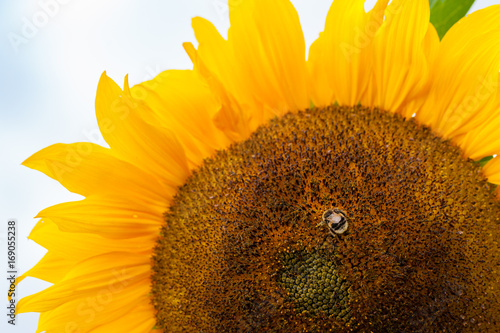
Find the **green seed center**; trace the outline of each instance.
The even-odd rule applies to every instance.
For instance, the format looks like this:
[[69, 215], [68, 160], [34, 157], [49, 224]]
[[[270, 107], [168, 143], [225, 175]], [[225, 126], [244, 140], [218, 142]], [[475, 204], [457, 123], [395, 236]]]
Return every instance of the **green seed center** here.
[[304, 251], [294, 251], [292, 252], [283, 252], [281, 260], [283, 266], [280, 272], [278, 280], [288, 293], [289, 298], [294, 301], [297, 310], [305, 314], [310, 314], [322, 316], [332, 316], [341, 321], [349, 321], [350, 317], [350, 311], [348, 305], [348, 282], [340, 276], [336, 265], [332, 259], [331, 255], [317, 253], [308, 253]]

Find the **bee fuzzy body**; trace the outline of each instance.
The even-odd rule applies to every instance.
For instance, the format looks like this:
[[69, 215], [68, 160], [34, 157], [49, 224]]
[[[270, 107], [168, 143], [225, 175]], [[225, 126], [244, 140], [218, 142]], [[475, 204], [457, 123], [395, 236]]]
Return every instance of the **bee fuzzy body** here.
[[322, 225], [326, 224], [330, 232], [334, 236], [344, 234], [348, 230], [349, 224], [345, 211], [338, 208], [333, 208], [335, 209], [330, 209], [324, 212], [322, 216], [322, 221], [317, 225]]

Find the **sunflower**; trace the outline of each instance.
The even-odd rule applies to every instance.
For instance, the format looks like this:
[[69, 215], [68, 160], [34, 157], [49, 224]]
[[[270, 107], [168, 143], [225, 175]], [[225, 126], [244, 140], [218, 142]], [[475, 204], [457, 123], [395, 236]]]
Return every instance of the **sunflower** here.
[[428, 0], [379, 0], [371, 11], [364, 11], [364, 0], [334, 0], [323, 31], [312, 45], [306, 62], [304, 38], [296, 11], [288, 0], [229, 0], [231, 27], [226, 41], [209, 21], [195, 17], [192, 23], [199, 46], [184, 45], [195, 69], [165, 71], [154, 79], [130, 88], [126, 77], [123, 90], [104, 73], [99, 82], [95, 106], [100, 129], [110, 149], [86, 142], [50, 146], [29, 157], [23, 164], [56, 179], [70, 191], [85, 196], [84, 200], [59, 204], [42, 211], [30, 238], [49, 250], [39, 263], [20, 278], [31, 276], [53, 283], [51, 287], [20, 300], [16, 312], [40, 312], [38, 332], [214, 332], [218, 331], [313, 332], [456, 332], [467, 331], [496, 332], [500, 331], [499, 271], [500, 207], [495, 183], [500, 184], [500, 148], [499, 68], [500, 64], [500, 5], [465, 16], [440, 39], [431, 22]]

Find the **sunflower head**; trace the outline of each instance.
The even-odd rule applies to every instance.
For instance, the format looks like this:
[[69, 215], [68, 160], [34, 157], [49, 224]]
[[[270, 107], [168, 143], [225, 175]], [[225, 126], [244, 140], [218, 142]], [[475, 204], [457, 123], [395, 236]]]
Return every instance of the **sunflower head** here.
[[[493, 187], [484, 180], [479, 166], [462, 158], [459, 149], [437, 137], [427, 128], [389, 113], [360, 107], [349, 108], [329, 107], [286, 116], [258, 130], [247, 141], [237, 144], [205, 161], [180, 190], [167, 214], [153, 258], [153, 298], [160, 324], [169, 329], [174, 322], [179, 329], [208, 331], [351, 331], [368, 330], [397, 332], [433, 327], [456, 332], [474, 323], [485, 325], [499, 316], [500, 302], [493, 296], [500, 284], [496, 267], [500, 262], [497, 240], [500, 207], [493, 194]], [[348, 231], [340, 234], [316, 226], [328, 219], [340, 222], [349, 219]]]
[[470, 14], [449, 30], [441, 41], [432, 24], [428, 0], [380, 0], [366, 13], [363, 0], [335, 0], [328, 13], [324, 31], [312, 45], [305, 61], [305, 44], [297, 14], [289, 0], [229, 0], [231, 28], [225, 40], [210, 22], [200, 18], [192, 19], [198, 46], [184, 45], [194, 65], [194, 70], [162, 72], [156, 79], [130, 88], [126, 78], [123, 90], [104, 74], [99, 83], [95, 106], [100, 129], [110, 148], [88, 143], [58, 144], [41, 150], [23, 163], [43, 172], [86, 199], [49, 207], [38, 214], [42, 219], [29, 237], [49, 249], [42, 261], [21, 277], [36, 276], [55, 285], [19, 301], [17, 312], [40, 312], [39, 332], [273, 332], [498, 332], [500, 327], [500, 282], [499, 215], [500, 158], [493, 158], [485, 165], [474, 162], [500, 154], [500, 83], [500, 5]]

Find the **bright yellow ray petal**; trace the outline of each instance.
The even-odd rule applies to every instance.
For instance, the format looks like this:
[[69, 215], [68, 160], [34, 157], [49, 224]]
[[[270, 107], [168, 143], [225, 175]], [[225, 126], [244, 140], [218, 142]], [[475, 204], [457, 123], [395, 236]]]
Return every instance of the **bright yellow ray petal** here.
[[[415, 91], [412, 95], [413, 99], [409, 98], [405, 103], [404, 106], [399, 109], [398, 112], [399, 113], [408, 119], [414, 116], [421, 110], [422, 106], [425, 102], [429, 92], [430, 88], [430, 84], [428, 81], [419, 91]], [[426, 61], [428, 65], [428, 68], [432, 68], [437, 58], [437, 55], [439, 50], [440, 40], [437, 32], [433, 25], [429, 22], [427, 32], [422, 45], [422, 49], [426, 57]], [[432, 75], [431, 70], [428, 75]]]
[[309, 104], [307, 73], [305, 58], [305, 43], [297, 13], [291, 3], [287, 0], [268, 1], [260, 0], [229, 1], [229, 11], [231, 26], [228, 33], [228, 40], [224, 41], [211, 25], [202, 19], [193, 19], [193, 27], [200, 43], [198, 56], [210, 75], [217, 79], [243, 107], [256, 105], [258, 110], [271, 110], [276, 115], [307, 108]]
[[228, 34], [228, 40], [232, 44], [235, 56], [247, 82], [247, 86], [261, 102], [276, 110], [276, 114], [282, 114], [289, 111], [295, 111], [307, 108], [309, 104], [309, 98], [307, 92], [307, 72], [305, 58], [305, 43], [297, 12], [291, 3], [287, 0], [268, 1], [264, 0], [229, 0], [229, 13], [231, 25]]
[[[103, 238], [96, 233], [69, 233], [60, 231], [50, 219], [45, 218], [34, 227], [28, 238], [49, 250], [36, 266], [26, 272], [17, 279], [15, 283], [19, 283], [25, 278], [29, 276], [41, 279], [48, 282], [55, 283], [59, 282], [74, 265], [93, 256], [108, 252], [117, 251], [130, 251], [136, 253], [142, 253], [147, 256], [151, 252], [159, 226], [158, 225], [147, 233], [145, 237], [141, 237], [140, 233], [133, 230], [128, 231], [128, 237], [124, 239], [111, 240]], [[58, 213], [68, 213], [69, 216], [61, 217], [63, 216], [55, 217], [60, 219], [70, 218], [73, 213], [69, 210], [63, 210]], [[51, 211], [51, 208], [58, 208], [59, 204], [43, 211]], [[123, 231], [120, 235], [123, 237], [127, 233]], [[112, 234], [113, 238], [119, 238]]]
[[483, 173], [488, 180], [490, 182], [495, 184], [500, 185], [500, 159], [497, 155], [497, 157], [487, 163], [483, 168]]
[[332, 4], [327, 17], [324, 31], [311, 47], [309, 54], [308, 65], [311, 77], [311, 83], [314, 88], [313, 101], [316, 106], [324, 106], [332, 103], [336, 100], [340, 105], [354, 105], [358, 104], [369, 85], [372, 64], [371, 53], [372, 41], [378, 31], [384, 15], [384, 10], [387, 5], [388, 0], [379, 0], [373, 9], [367, 14], [364, 9], [364, 0], [336, 0]]
[[104, 237], [111, 238], [132, 238], [150, 235], [156, 235], [158, 230], [163, 222], [162, 216], [164, 209], [151, 210], [151, 207], [144, 206], [117, 196], [90, 196], [80, 201], [62, 203], [42, 210], [36, 217], [48, 218], [56, 224], [61, 231], [71, 232], [90, 233]]
[[[196, 17], [192, 19], [192, 25], [198, 44], [198, 48], [195, 52], [199, 60], [203, 62], [204, 69], [199, 69], [205, 77], [209, 75], [213, 77], [220, 82], [223, 82], [227, 89], [241, 105], [253, 105], [255, 101], [253, 96], [251, 90], [247, 89], [247, 83], [242, 75], [237, 75], [243, 70], [239, 66], [231, 44], [222, 37], [211, 22], [201, 17]], [[201, 64], [195, 62], [195, 66]]]
[[321, 32], [319, 38], [313, 42], [309, 49], [307, 64], [311, 88], [311, 99], [313, 104], [318, 107], [330, 105], [334, 103], [335, 99], [333, 91], [329, 84], [329, 76], [325, 70], [324, 53], [326, 40], [323, 36]]
[[23, 162], [23, 165], [42, 172], [58, 181], [70, 191], [79, 194], [86, 196], [93, 194], [112, 193], [120, 192], [122, 196], [128, 196], [130, 200], [137, 200], [147, 204], [165, 207], [177, 190], [173, 187], [168, 187], [149, 174], [134, 166], [113, 156], [110, 150], [91, 143], [84, 142], [71, 144], [55, 144], [39, 151]]
[[455, 142], [461, 147], [465, 156], [475, 160], [479, 160], [484, 157], [494, 155], [500, 153], [500, 115], [493, 113], [491, 117], [484, 123], [465, 134], [454, 138]]
[[95, 256], [79, 263], [72, 268], [60, 282], [35, 294], [25, 297], [18, 302], [16, 309], [17, 313], [34, 312], [42, 312], [49, 311], [63, 304], [76, 298], [91, 297], [96, 297], [101, 292], [137, 283], [149, 285], [150, 266], [149, 257], [142, 254], [115, 252]]
[[[251, 133], [255, 129], [273, 116], [271, 111], [266, 113], [265, 107], [256, 104], [251, 96], [247, 102], [241, 95], [237, 98], [233, 96], [233, 93], [238, 93], [238, 89], [234, 89], [234, 85], [226, 83], [226, 88], [218, 78], [211, 73], [198, 54], [198, 52], [191, 43], [184, 43], [183, 46], [193, 62], [195, 69], [206, 81], [213, 95], [218, 97], [219, 105], [217, 112], [213, 117], [213, 124], [228, 137], [232, 142], [238, 142], [248, 138]], [[200, 49], [203, 44], [200, 41]], [[238, 76], [233, 74], [233, 78]], [[196, 18], [192, 21], [197, 21]]]
[[430, 13], [428, 0], [407, 1], [403, 0], [394, 0], [387, 8], [385, 12], [385, 19], [373, 41], [373, 54], [374, 60], [372, 89], [362, 101], [362, 105], [376, 106], [389, 111], [401, 113], [404, 106], [421, 93], [428, 81], [429, 73], [428, 55], [424, 47], [427, 39], [431, 38], [432, 34], [428, 35]]
[[150, 111], [140, 103], [134, 100], [128, 92], [128, 81], [124, 91], [103, 72], [99, 82], [95, 104], [97, 120], [103, 137], [110, 146], [112, 153], [121, 159], [129, 162], [154, 175], [167, 184], [179, 187], [189, 175], [189, 171], [184, 151], [174, 134], [167, 130], [146, 122], [143, 118], [151, 118]]
[[220, 104], [211, 94], [209, 87], [192, 71], [181, 71], [173, 70], [160, 73], [155, 79], [140, 84], [131, 88], [131, 94], [135, 100], [142, 103], [143, 114], [147, 121], [175, 134], [184, 149], [189, 161], [190, 168], [199, 165], [204, 158], [211, 155], [215, 150], [225, 148], [231, 141], [213, 125], [212, 117], [220, 110]]
[[152, 250], [158, 228], [143, 238], [137, 233], [130, 232], [130, 238], [113, 240], [106, 239], [96, 234], [84, 233], [69, 233], [60, 231], [54, 223], [48, 219], [42, 219], [33, 229], [28, 238], [49, 250], [36, 266], [27, 271], [16, 280], [18, 284], [28, 276], [38, 278], [48, 282], [55, 283], [59, 282], [74, 265], [93, 256], [114, 251], [129, 251], [135, 253], [142, 253], [147, 256]]
[[[36, 224], [28, 238], [47, 249], [51, 252], [63, 257], [82, 260], [92, 256], [115, 251], [137, 253], [141, 252], [147, 256], [152, 250], [156, 236], [155, 234], [140, 237], [125, 239], [108, 239], [95, 234], [86, 233], [73, 233], [60, 231], [54, 223], [48, 219], [43, 219]], [[149, 260], [145, 258], [146, 263]]]
[[61, 256], [48, 251], [44, 256], [36, 265], [27, 271], [16, 279], [16, 283], [19, 283], [27, 277], [32, 277], [36, 278], [52, 283], [56, 283], [62, 279], [66, 274], [69, 269], [76, 263], [76, 259]]
[[114, 332], [141, 333], [158, 333], [158, 330], [154, 330], [155, 323], [154, 310], [152, 304], [140, 304], [133, 311], [122, 317], [104, 324], [88, 332], [91, 333], [103, 333]]
[[[40, 331], [55, 332], [64, 332], [67, 330], [75, 332], [89, 332], [98, 327], [122, 318], [126, 318], [129, 314], [134, 312], [139, 307], [147, 306], [150, 301], [148, 295], [150, 286], [146, 282], [124, 285], [117, 283], [111, 283], [91, 297], [86, 296], [74, 299], [57, 307], [57, 308], [41, 314], [38, 327]], [[146, 321], [152, 317], [152, 311], [142, 319]], [[111, 330], [112, 333], [118, 330]], [[127, 332], [130, 330], [123, 330]]]
[[[431, 89], [421, 110], [416, 116], [419, 121], [430, 126], [438, 133], [446, 138], [451, 138], [461, 146], [469, 157], [476, 158], [482, 155], [475, 153], [475, 149], [480, 149], [486, 142], [481, 134], [484, 124], [493, 121], [499, 117], [500, 101], [498, 91], [500, 60], [500, 6], [492, 6], [468, 15], [452, 27], [447, 33], [441, 42], [436, 62], [432, 68]], [[493, 138], [489, 138], [496, 141], [500, 149], [500, 142]], [[476, 139], [481, 135], [481, 141]]]
[[[466, 133], [457, 135], [453, 138], [457, 144], [462, 147], [465, 155], [475, 160], [478, 160], [486, 156], [491, 156], [500, 153], [500, 84], [497, 84], [497, 91], [496, 96], [491, 96], [488, 104], [481, 112], [480, 116], [485, 119], [483, 123], [477, 125]], [[465, 126], [470, 125], [473, 121], [463, 125]], [[498, 81], [500, 83], [500, 73]]]
[[251, 90], [247, 88], [247, 82], [235, 56], [231, 43], [223, 39], [211, 22], [196, 16], [192, 21], [192, 26], [199, 44], [197, 51], [191, 43], [184, 43], [184, 47], [189, 55], [197, 72], [205, 79], [214, 96], [217, 96], [220, 102], [220, 108], [213, 118], [215, 125], [233, 141], [239, 141], [247, 139], [250, 133], [272, 116], [272, 110], [266, 118], [264, 107], [256, 101]]

